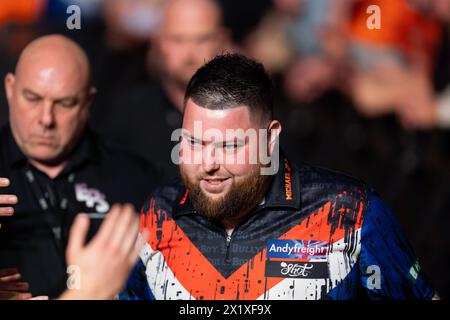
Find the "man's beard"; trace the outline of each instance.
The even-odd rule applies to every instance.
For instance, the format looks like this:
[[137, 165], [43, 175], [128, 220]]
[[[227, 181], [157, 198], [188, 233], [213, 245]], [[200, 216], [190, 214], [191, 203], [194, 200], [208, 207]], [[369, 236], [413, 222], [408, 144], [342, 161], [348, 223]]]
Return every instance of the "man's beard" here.
[[208, 219], [214, 221], [224, 223], [233, 223], [241, 218], [261, 202], [267, 190], [269, 184], [271, 180], [271, 176], [263, 175], [260, 174], [260, 169], [255, 170], [249, 176], [238, 182], [233, 182], [229, 191], [223, 196], [218, 199], [213, 200], [203, 192], [198, 183], [191, 181], [180, 166], [180, 174], [188, 191], [188, 195], [196, 211]]

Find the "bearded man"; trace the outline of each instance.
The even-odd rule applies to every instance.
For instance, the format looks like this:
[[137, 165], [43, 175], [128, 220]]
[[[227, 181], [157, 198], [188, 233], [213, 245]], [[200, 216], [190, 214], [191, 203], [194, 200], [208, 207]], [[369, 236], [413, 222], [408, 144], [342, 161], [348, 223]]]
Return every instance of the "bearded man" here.
[[179, 145], [178, 162], [183, 183], [157, 189], [141, 210], [140, 231], [146, 235], [146, 243], [121, 298], [140, 299], [202, 299], [206, 300], [259, 299], [353, 299], [362, 298], [381, 299], [431, 299], [437, 296], [425, 277], [394, 216], [370, 187], [364, 183], [340, 173], [303, 164], [296, 166], [278, 151], [278, 138], [281, 132], [281, 123], [272, 117], [273, 93], [271, 81], [262, 65], [241, 55], [229, 54], [218, 56], [199, 69], [189, 82], [184, 99], [183, 126]]

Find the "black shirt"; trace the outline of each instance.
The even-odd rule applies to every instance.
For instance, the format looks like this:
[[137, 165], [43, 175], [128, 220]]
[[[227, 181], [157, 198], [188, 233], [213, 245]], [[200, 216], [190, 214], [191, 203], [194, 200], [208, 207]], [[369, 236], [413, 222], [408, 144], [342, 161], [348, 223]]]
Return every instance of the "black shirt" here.
[[0, 176], [10, 179], [10, 187], [0, 189], [1, 194], [16, 194], [20, 202], [15, 206], [15, 214], [11, 217], [4, 217], [0, 219], [2, 226], [0, 233], [0, 268], [17, 267], [22, 275], [22, 279], [30, 284], [30, 292], [34, 295], [58, 296], [66, 287], [66, 275], [65, 252], [69, 230], [76, 214], [83, 212], [90, 216], [91, 222], [88, 238], [92, 237], [98, 229], [105, 215], [114, 203], [132, 203], [136, 208], [140, 208], [146, 197], [158, 182], [155, 169], [139, 158], [133, 157], [102, 143], [91, 133], [87, 131], [71, 155], [68, 163], [60, 174], [54, 179], [49, 178], [46, 174], [31, 166], [13, 138], [9, 124], [0, 130]]
[[[157, 164], [160, 170], [164, 172], [164, 181], [168, 183], [175, 179], [179, 178], [178, 171], [178, 166], [171, 161], [171, 151], [178, 141], [171, 141], [172, 132], [182, 126], [182, 114], [171, 102], [161, 84], [150, 82], [142, 85], [136, 86], [128, 91], [124, 94], [116, 97], [115, 101], [108, 106], [108, 112], [103, 113], [102, 119], [91, 118], [90, 124], [93, 130], [102, 136], [116, 143], [121, 147], [144, 158], [148, 161]], [[95, 112], [96, 105], [92, 110]]]

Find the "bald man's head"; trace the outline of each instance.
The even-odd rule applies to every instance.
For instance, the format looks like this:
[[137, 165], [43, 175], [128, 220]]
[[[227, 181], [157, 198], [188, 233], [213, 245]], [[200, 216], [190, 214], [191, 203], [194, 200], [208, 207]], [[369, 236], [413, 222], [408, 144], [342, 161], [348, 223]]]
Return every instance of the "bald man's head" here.
[[229, 41], [229, 35], [222, 23], [222, 12], [221, 8], [215, 0], [169, 0], [165, 7], [160, 30], [157, 39], [157, 45], [161, 55], [163, 71], [167, 79], [178, 85], [184, 89], [194, 72], [207, 61], [225, 49]]
[[90, 68], [87, 56], [81, 48], [73, 41], [60, 35], [49, 35], [37, 39], [32, 42], [22, 51], [16, 67], [15, 74], [9, 73], [5, 79], [5, 85], [10, 113], [11, 128], [15, 139], [22, 151], [32, 160], [48, 164], [57, 163], [64, 160], [79, 140], [85, 128], [87, 122], [89, 106], [96, 89], [90, 85]]
[[76, 77], [80, 84], [86, 87], [90, 84], [90, 65], [86, 54], [80, 46], [70, 39], [60, 35], [49, 35], [38, 38], [27, 45], [20, 55], [16, 66], [15, 75], [17, 79], [24, 75], [27, 76], [36, 70], [51, 69], [58, 71], [58, 76], [62, 77], [64, 75]]

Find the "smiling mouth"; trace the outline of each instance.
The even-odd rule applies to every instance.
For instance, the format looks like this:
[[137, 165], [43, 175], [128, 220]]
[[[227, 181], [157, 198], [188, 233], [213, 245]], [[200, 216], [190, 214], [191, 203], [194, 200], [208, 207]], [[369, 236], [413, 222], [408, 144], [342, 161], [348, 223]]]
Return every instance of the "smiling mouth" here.
[[205, 181], [211, 184], [219, 184], [229, 179], [230, 178], [224, 178], [218, 179], [220, 178], [216, 178], [212, 179], [202, 179]]
[[222, 191], [225, 186], [226, 181], [230, 179], [228, 178], [210, 178], [212, 179], [204, 178], [206, 179], [202, 179], [203, 183], [203, 186], [206, 191], [213, 193], [218, 193]]

